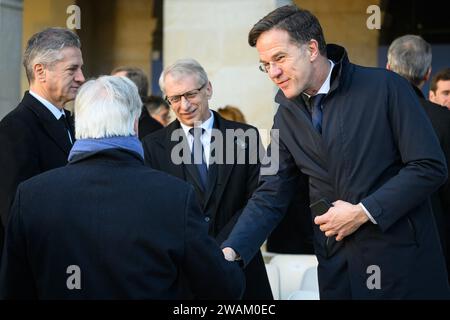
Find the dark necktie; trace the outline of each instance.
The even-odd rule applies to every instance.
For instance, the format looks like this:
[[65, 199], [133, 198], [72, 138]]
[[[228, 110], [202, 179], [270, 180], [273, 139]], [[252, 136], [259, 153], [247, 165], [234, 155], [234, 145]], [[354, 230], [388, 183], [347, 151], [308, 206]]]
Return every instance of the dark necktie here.
[[201, 128], [192, 128], [188, 131], [194, 138], [191, 155], [192, 155], [192, 162], [196, 167], [202, 184], [203, 190], [206, 190], [207, 183], [208, 171], [206, 163], [204, 156], [203, 147], [201, 140], [201, 138], [205, 131], [205, 129]]
[[312, 123], [314, 128], [320, 133], [322, 133], [322, 116], [323, 118], [322, 106], [321, 102], [325, 94], [318, 94], [315, 96], [311, 97], [312, 101], [311, 106], [312, 108], [311, 113]]
[[63, 125], [67, 132], [70, 138], [69, 139], [70, 143], [73, 144], [73, 141], [74, 137], [73, 137], [71, 129], [67, 119], [66, 119], [65, 115], [62, 115], [59, 120]]

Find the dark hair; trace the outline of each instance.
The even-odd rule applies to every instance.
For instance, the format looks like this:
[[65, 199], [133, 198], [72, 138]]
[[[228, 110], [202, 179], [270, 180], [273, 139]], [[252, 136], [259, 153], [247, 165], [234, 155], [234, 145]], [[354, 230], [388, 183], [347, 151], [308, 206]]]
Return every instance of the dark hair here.
[[170, 107], [166, 100], [159, 96], [149, 95], [151, 96], [148, 96], [142, 97], [142, 99], [144, 106], [150, 115], [158, 111], [159, 108], [163, 107], [166, 109], [170, 109]]
[[47, 28], [42, 31], [35, 34], [29, 39], [23, 56], [23, 63], [29, 83], [34, 80], [33, 65], [41, 63], [47, 67], [51, 67], [56, 62], [64, 58], [61, 53], [63, 49], [68, 47], [81, 48], [80, 38], [72, 31], [67, 29], [54, 27], [55, 28]]
[[119, 72], [126, 72], [126, 77], [133, 81], [136, 85], [138, 87], [138, 91], [141, 98], [146, 97], [148, 93], [148, 79], [146, 75], [143, 70], [140, 69], [135, 67], [122, 66], [114, 69], [111, 73], [113, 75]]
[[441, 70], [436, 74], [433, 77], [430, 86], [430, 90], [434, 92], [436, 92], [437, 88], [437, 82], [440, 81], [446, 81], [450, 80], [450, 68], [448, 67]]
[[322, 55], [325, 55], [326, 49], [326, 43], [321, 26], [317, 18], [313, 14], [306, 10], [301, 9], [294, 5], [287, 5], [276, 9], [257, 22], [249, 32], [248, 41], [250, 46], [254, 47], [260, 35], [265, 32], [272, 29], [284, 30], [288, 32], [292, 42], [300, 45], [304, 44], [313, 39], [318, 42], [319, 50]]

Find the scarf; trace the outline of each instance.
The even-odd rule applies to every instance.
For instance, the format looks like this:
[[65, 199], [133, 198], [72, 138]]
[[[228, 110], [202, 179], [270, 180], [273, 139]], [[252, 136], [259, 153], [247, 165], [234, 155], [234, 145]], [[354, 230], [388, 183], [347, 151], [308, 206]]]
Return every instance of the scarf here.
[[136, 136], [117, 136], [113, 137], [94, 139], [84, 139], [76, 140], [71, 150], [68, 158], [69, 162], [76, 156], [80, 154], [99, 151], [107, 149], [123, 149], [137, 153], [144, 160], [144, 154], [141, 142], [140, 142]]

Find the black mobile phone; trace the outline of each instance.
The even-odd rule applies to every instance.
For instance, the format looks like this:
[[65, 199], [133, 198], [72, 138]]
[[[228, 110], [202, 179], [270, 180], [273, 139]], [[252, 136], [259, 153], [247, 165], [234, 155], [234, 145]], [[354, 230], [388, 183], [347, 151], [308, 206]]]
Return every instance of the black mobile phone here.
[[[310, 205], [311, 212], [314, 217], [321, 215], [325, 213], [333, 206], [332, 203], [325, 198], [323, 198], [315, 202]], [[324, 246], [325, 252], [325, 256], [328, 258], [332, 256], [338, 250], [341, 245], [335, 239], [335, 237], [326, 237], [325, 243]]]
[[333, 205], [325, 198], [323, 198], [311, 204], [310, 207], [312, 213], [314, 217], [326, 213]]

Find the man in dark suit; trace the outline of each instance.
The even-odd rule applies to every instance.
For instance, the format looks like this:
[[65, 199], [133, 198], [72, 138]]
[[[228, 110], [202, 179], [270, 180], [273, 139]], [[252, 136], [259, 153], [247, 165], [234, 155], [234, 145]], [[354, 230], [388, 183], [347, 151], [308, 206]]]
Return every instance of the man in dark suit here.
[[[450, 110], [426, 100], [421, 90], [423, 86], [430, 76], [432, 56], [431, 46], [424, 39], [419, 36], [413, 35], [405, 35], [394, 40], [390, 46], [388, 52], [388, 56], [387, 69], [396, 72], [408, 80], [417, 95], [422, 106], [430, 119], [446, 158], [447, 168], [450, 168]], [[448, 178], [440, 189], [432, 195], [431, 199], [433, 211], [437, 224], [444, 253], [447, 263], [447, 270], [450, 275], [450, 193], [450, 183]]]
[[[80, 41], [77, 35], [69, 30], [58, 28], [49, 28], [32, 36], [28, 42], [24, 55], [23, 61], [30, 87], [17, 107], [3, 118], [0, 124], [0, 213], [3, 227], [7, 223], [9, 210], [19, 183], [35, 175], [66, 164], [68, 155], [74, 141], [73, 121], [69, 111], [64, 109], [65, 104], [74, 99], [79, 87], [84, 81], [82, 70], [83, 61], [80, 49]], [[4, 239], [0, 236], [0, 245]]]
[[[318, 268], [320, 299], [386, 299], [449, 298], [449, 292], [445, 265], [431, 208], [429, 198], [447, 178], [445, 159], [433, 129], [410, 85], [405, 79], [387, 70], [361, 67], [349, 62], [344, 48], [333, 44], [326, 45], [320, 24], [314, 15], [295, 6], [283, 6], [270, 13], [256, 24], [249, 33], [249, 45], [257, 47], [262, 69], [280, 89], [275, 99], [280, 105], [274, 119], [274, 129], [278, 129], [279, 139], [272, 139], [268, 152], [269, 156], [277, 155], [278, 173], [261, 176], [260, 185], [250, 200], [227, 241], [222, 246], [227, 259], [234, 260], [239, 254], [244, 264], [254, 255], [259, 246], [283, 215], [292, 198], [296, 196], [294, 186], [305, 174], [309, 179], [309, 194], [312, 205], [323, 198], [322, 205], [314, 207], [314, 244], [319, 263]], [[334, 205], [328, 208], [325, 199]]]
[[244, 276], [238, 263], [226, 261], [217, 243], [208, 236], [208, 227], [196, 202], [193, 188], [185, 182], [145, 166], [142, 146], [136, 135], [141, 104], [136, 86], [126, 77], [104, 76], [83, 85], [75, 102], [76, 130], [77, 139], [69, 155], [69, 164], [34, 177], [19, 185], [7, 230], [0, 274], [0, 298], [11, 299], [182, 299], [190, 297], [187, 293], [194, 293], [196, 297], [206, 299], [235, 299], [241, 297], [244, 286]]
[[[204, 219], [209, 225], [209, 233], [220, 243], [225, 240], [240, 214], [247, 201], [256, 187], [259, 168], [257, 157], [259, 145], [259, 135], [254, 127], [224, 119], [209, 109], [208, 101], [212, 95], [212, 87], [204, 70], [197, 61], [190, 59], [183, 59], [164, 69], [160, 79], [160, 86], [178, 119], [167, 127], [146, 137], [143, 142], [146, 161], [152, 168], [164, 171], [194, 185], [198, 201], [204, 212]], [[243, 299], [271, 299], [272, 295], [261, 253], [259, 251], [245, 269], [246, 281], [246, 290]], [[253, 163], [250, 156], [254, 156]]]

